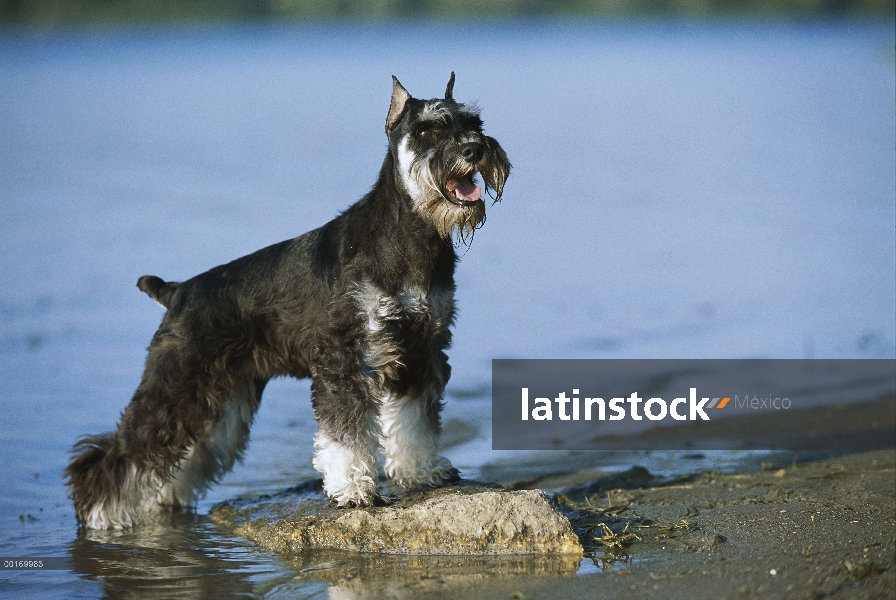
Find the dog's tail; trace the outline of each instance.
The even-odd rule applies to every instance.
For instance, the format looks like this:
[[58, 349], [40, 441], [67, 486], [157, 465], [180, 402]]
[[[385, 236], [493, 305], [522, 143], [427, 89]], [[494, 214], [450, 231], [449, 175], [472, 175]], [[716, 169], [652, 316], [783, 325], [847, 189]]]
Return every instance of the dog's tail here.
[[179, 284], [176, 282], [166, 282], [158, 277], [150, 275], [146, 275], [139, 278], [137, 283], [137, 287], [148, 295], [155, 301], [166, 309], [170, 306], [171, 297], [177, 289]]
[[137, 490], [134, 481], [136, 471], [131, 463], [118, 448], [114, 434], [102, 434], [83, 438], [76, 443], [72, 449], [73, 457], [64, 473], [74, 504], [77, 519], [81, 524], [93, 529], [119, 529], [136, 525], [142, 513], [141, 503], [134, 498], [124, 497]]

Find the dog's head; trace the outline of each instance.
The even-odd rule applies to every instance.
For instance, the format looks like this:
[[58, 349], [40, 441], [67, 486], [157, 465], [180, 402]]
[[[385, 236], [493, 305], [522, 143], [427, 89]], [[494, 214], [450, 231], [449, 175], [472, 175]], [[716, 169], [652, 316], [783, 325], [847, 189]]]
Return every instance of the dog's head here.
[[419, 100], [412, 97], [394, 76], [392, 99], [386, 125], [390, 148], [403, 187], [413, 201], [416, 210], [430, 217], [443, 238], [450, 239], [454, 230], [462, 241], [485, 221], [483, 191], [476, 182], [476, 174], [481, 176], [485, 192], [496, 202], [500, 200], [511, 166], [504, 151], [494, 138], [484, 135], [479, 110], [475, 105], [460, 104], [453, 99], [454, 73], [452, 72], [443, 99]]

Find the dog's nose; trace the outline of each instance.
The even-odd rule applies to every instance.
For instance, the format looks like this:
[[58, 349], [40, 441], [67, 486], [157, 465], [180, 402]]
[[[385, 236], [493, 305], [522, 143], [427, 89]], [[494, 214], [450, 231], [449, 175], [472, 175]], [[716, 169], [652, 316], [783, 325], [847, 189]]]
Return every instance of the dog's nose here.
[[461, 145], [460, 150], [462, 155], [469, 163], [474, 164], [479, 162], [483, 158], [485, 150], [484, 144], [477, 142], [468, 142]]

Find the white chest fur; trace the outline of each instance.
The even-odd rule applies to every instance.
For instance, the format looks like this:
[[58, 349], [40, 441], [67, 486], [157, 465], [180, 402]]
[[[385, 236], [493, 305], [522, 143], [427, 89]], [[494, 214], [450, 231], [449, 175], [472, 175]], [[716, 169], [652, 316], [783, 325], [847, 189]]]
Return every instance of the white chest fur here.
[[383, 330], [389, 321], [398, 321], [403, 319], [422, 320], [431, 319], [431, 332], [439, 332], [453, 323], [454, 311], [453, 289], [434, 287], [427, 291], [417, 287], [404, 288], [394, 295], [388, 295], [370, 282], [364, 282], [355, 289], [352, 294], [358, 304], [360, 316], [365, 319], [367, 330], [371, 333], [377, 333]]

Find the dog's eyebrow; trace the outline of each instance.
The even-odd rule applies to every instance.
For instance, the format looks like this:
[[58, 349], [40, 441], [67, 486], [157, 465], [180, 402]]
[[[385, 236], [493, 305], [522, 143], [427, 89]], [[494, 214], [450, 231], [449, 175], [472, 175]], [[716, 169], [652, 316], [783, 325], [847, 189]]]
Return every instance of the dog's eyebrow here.
[[414, 132], [418, 132], [423, 130], [432, 129], [441, 129], [445, 127], [446, 121], [434, 119], [430, 119], [428, 120], [420, 121], [414, 124], [412, 128]]
[[425, 103], [422, 111], [421, 118], [435, 120], [445, 123], [449, 121], [452, 115], [452, 111], [441, 101], [434, 101]]

